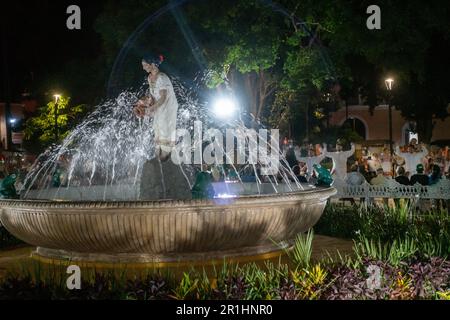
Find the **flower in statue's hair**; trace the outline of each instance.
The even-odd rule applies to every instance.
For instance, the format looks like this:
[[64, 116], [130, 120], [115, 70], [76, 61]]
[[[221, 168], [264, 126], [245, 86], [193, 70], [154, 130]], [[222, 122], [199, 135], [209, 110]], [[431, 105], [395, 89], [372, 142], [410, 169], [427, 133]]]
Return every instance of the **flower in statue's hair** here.
[[158, 66], [164, 61], [164, 57], [161, 55], [155, 55], [149, 54], [145, 56], [144, 56], [142, 60], [145, 62], [149, 64], [154, 64], [157, 66]]

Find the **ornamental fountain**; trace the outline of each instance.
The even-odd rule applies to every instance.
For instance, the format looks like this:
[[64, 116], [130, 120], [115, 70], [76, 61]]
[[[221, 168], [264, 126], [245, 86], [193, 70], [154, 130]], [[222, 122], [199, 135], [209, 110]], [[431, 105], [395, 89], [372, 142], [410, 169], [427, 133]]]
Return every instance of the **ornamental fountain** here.
[[[176, 164], [170, 160], [162, 163], [155, 156], [152, 118], [137, 119], [131, 109], [144, 94], [144, 86], [138, 91], [127, 90], [100, 105], [58, 145], [39, 156], [26, 178], [18, 200], [0, 200], [0, 222], [14, 236], [36, 247], [35, 256], [65, 261], [118, 263], [201, 262], [229, 258], [260, 255], [278, 251], [291, 246], [297, 234], [308, 231], [319, 219], [329, 198], [337, 192], [333, 187], [317, 187], [299, 183], [279, 149], [272, 146], [273, 136], [270, 137], [270, 156], [266, 153], [258, 154], [257, 162], [247, 161], [238, 165], [230, 160], [227, 167], [220, 164], [221, 157], [229, 161], [227, 152], [212, 152], [217, 161], [207, 168], [202, 162], [194, 164]], [[189, 136], [203, 135], [217, 124], [207, 105], [194, 96], [196, 90], [188, 90], [172, 77], [179, 105], [176, 127], [185, 129]], [[209, 183], [210, 196], [204, 197], [196, 190], [199, 174], [210, 169], [216, 181]], [[115, 63], [123, 61], [134, 40], [151, 23], [153, 15], [143, 23], [128, 40]], [[270, 162], [273, 155], [280, 159], [276, 173], [263, 174], [261, 170]], [[243, 154], [248, 156], [251, 143], [260, 144], [261, 134], [255, 137], [246, 137]], [[207, 137], [206, 145], [193, 143], [192, 152], [202, 152], [217, 140]], [[225, 124], [241, 132], [247, 130], [241, 118]], [[175, 5], [169, 5], [153, 16], [158, 17]], [[203, 128], [197, 132], [195, 123], [201, 123]], [[115, 68], [112, 74], [121, 74], [120, 69]]]
[[[130, 109], [139, 94], [127, 92], [114, 101], [103, 104], [69, 135], [60, 146], [39, 156], [25, 180], [20, 200], [0, 200], [0, 221], [14, 236], [36, 247], [35, 255], [47, 258], [72, 261], [130, 263], [200, 261], [265, 254], [289, 247], [297, 234], [308, 230], [318, 221], [329, 197], [336, 193], [335, 188], [317, 188], [300, 184], [282, 157], [280, 161], [278, 179], [270, 175], [266, 182], [259, 180], [260, 174], [254, 175], [255, 182], [243, 182], [238, 167], [232, 166], [239, 172], [234, 181], [213, 182], [214, 196], [209, 199], [192, 199], [191, 195], [198, 166], [176, 165], [170, 161], [161, 164], [152, 153], [152, 119], [136, 120]], [[191, 114], [203, 114], [192, 111], [193, 105], [183, 100], [177, 122], [189, 128]], [[247, 164], [241, 167], [257, 171], [258, 164]]]

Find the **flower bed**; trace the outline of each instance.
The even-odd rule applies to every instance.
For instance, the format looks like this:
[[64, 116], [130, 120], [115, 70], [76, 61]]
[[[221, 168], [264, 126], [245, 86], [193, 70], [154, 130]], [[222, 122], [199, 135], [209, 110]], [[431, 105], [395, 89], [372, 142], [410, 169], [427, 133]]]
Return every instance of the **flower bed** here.
[[[433, 258], [428, 261], [412, 261], [395, 267], [384, 261], [374, 261], [367, 258], [357, 266], [342, 263], [328, 264], [316, 263], [304, 268], [292, 269], [285, 265], [276, 265], [268, 263], [261, 268], [252, 263], [239, 267], [230, 265], [220, 269], [212, 278], [201, 272], [193, 272], [185, 273], [180, 281], [169, 275], [153, 274], [143, 278], [125, 279], [113, 273], [96, 273], [82, 280], [81, 290], [68, 291], [65, 287], [64, 270], [60, 270], [57, 276], [41, 275], [38, 281], [33, 275], [17, 276], [11, 275], [0, 281], [0, 299], [72, 299], [95, 300], [115, 299], [138, 300], [173, 299], [202, 299], [241, 300], [280, 299], [285, 300], [308, 299], [326, 299], [330, 300], [353, 299], [450, 299], [450, 263], [440, 258]], [[380, 267], [381, 279], [378, 286], [371, 286], [369, 268], [375, 266]]]

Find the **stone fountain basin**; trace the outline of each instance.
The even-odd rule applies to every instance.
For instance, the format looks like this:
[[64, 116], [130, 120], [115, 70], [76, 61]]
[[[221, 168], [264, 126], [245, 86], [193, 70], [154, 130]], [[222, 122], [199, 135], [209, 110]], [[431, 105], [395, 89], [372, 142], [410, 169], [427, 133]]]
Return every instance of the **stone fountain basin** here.
[[321, 216], [328, 198], [336, 193], [335, 188], [325, 188], [279, 194], [250, 196], [228, 199], [204, 200], [179, 200], [115, 202], [96, 202], [0, 200], [0, 220], [6, 229], [16, 237], [32, 245], [37, 247], [36, 254], [42, 257], [75, 261], [126, 263], [201, 261], [262, 254], [280, 250], [280, 243], [286, 247], [291, 245], [297, 234], [306, 231], [315, 225]]

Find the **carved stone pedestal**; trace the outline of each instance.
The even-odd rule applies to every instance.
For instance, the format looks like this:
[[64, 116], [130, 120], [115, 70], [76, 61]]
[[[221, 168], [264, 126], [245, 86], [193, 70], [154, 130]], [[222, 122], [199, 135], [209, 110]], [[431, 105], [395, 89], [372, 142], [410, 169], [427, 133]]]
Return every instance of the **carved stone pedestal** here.
[[178, 199], [183, 200], [191, 199], [191, 188], [187, 179], [192, 182], [193, 179], [189, 170], [186, 169], [174, 164], [170, 159], [164, 163], [155, 158], [145, 163], [143, 168], [140, 186], [140, 200]]

